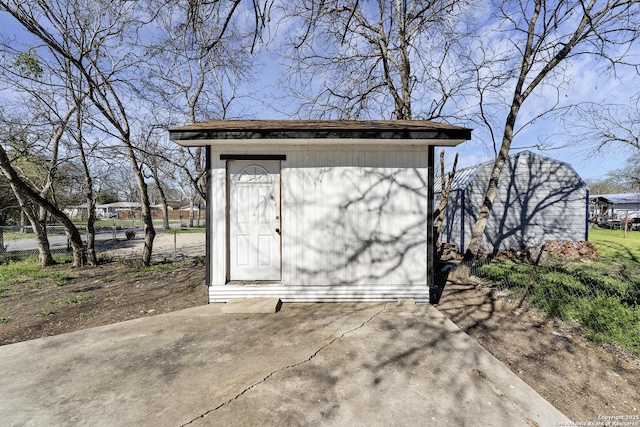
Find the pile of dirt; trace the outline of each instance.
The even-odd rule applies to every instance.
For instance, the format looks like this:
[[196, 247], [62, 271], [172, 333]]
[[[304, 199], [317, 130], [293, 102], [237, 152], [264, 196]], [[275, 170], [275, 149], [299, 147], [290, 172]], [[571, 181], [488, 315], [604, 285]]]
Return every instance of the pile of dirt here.
[[[574, 242], [568, 241], [559, 242], [555, 240], [545, 240], [544, 249], [540, 259], [545, 260], [558, 259], [566, 261], [587, 260], [595, 260], [600, 258], [596, 248], [591, 242], [585, 241]], [[516, 261], [534, 262], [537, 258], [542, 247], [541, 245], [536, 247], [514, 248], [504, 251], [497, 252], [494, 257], [498, 259], [508, 259]], [[486, 257], [490, 256], [487, 254], [482, 254]]]
[[560, 243], [554, 240], [546, 240], [542, 259], [555, 258], [559, 258], [565, 260], [597, 260], [599, 256], [597, 249], [591, 242], [585, 241], [574, 242], [566, 241]]
[[[544, 251], [541, 256], [541, 260], [555, 259], [568, 260], [572, 261], [579, 260], [595, 260], [599, 258], [598, 250], [591, 242], [585, 241], [574, 242], [568, 241], [559, 242], [555, 240], [546, 240], [544, 246]], [[478, 255], [481, 258], [487, 258], [508, 259], [516, 261], [535, 262], [542, 246], [534, 246], [532, 247], [512, 248], [492, 254], [481, 251]], [[438, 249], [441, 254], [441, 260], [445, 261], [450, 260], [461, 260], [463, 255], [457, 252], [456, 245], [445, 243], [438, 243]]]

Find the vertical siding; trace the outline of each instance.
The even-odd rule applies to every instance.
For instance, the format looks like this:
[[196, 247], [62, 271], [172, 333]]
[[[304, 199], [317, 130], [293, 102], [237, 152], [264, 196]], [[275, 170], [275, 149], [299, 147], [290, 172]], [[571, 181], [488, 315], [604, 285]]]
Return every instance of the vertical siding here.
[[208, 208], [212, 213], [210, 216], [211, 220], [211, 259], [209, 260], [211, 271], [211, 284], [217, 285], [224, 284], [226, 280], [227, 265], [226, 246], [226, 163], [220, 160], [220, 153], [211, 149], [211, 156], [210, 160], [211, 164], [211, 194], [209, 195]]
[[[577, 241], [584, 239], [585, 219], [584, 211], [587, 188], [571, 167], [563, 163], [527, 152], [523, 152], [508, 159], [505, 165], [500, 182], [496, 199], [486, 228], [481, 247], [488, 252], [539, 245], [547, 239]], [[493, 165], [489, 163], [481, 169], [465, 191], [467, 195], [466, 199], [464, 240], [468, 246], [483, 198]], [[451, 237], [457, 237], [454, 224], [447, 224], [451, 229]], [[454, 218], [457, 213], [448, 214]]]
[[361, 151], [335, 150], [334, 151], [295, 151], [287, 154], [287, 161], [283, 163], [283, 217], [286, 218], [283, 244], [287, 265], [283, 279], [286, 284], [303, 285], [426, 284], [426, 153], [413, 152], [408, 155], [387, 151]]
[[[308, 150], [298, 147], [286, 148], [270, 147], [261, 150], [260, 154], [286, 154], [286, 160], [281, 162], [281, 191], [282, 281], [285, 286], [311, 286], [404, 285], [425, 287], [427, 283], [426, 216], [427, 202], [427, 150], [410, 150], [394, 152], [387, 150], [326, 149]], [[226, 162], [220, 160], [220, 154], [228, 153], [245, 154], [244, 150], [211, 151], [211, 191], [210, 200], [212, 236], [211, 255], [212, 285], [226, 284], [227, 261], [226, 244]]]

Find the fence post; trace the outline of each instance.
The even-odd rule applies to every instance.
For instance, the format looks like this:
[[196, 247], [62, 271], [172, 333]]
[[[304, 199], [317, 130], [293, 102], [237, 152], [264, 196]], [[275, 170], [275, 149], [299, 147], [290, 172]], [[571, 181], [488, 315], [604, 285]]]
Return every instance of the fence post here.
[[516, 307], [517, 309], [521, 308], [521, 307], [526, 296], [531, 283], [534, 276], [543, 252], [545, 248], [545, 247], [544, 243], [541, 247], [534, 264], [531, 271], [528, 281], [523, 291], [523, 293]]
[[177, 229], [174, 229], [174, 262], [178, 261], [177, 260]]
[[113, 220], [113, 225], [112, 229], [113, 233], [113, 242], [115, 243], [117, 239], [116, 230], [116, 222], [117, 221]]

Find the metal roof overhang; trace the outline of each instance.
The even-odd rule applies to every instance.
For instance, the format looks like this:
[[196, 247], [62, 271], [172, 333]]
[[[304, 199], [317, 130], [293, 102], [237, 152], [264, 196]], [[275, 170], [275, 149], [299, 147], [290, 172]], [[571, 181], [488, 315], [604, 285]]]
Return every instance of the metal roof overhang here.
[[230, 145], [238, 147], [276, 144], [281, 145], [376, 145], [454, 146], [471, 138], [471, 129], [436, 122], [400, 120], [394, 121], [386, 120], [374, 121], [290, 120], [216, 120], [169, 129], [170, 140], [184, 146]]

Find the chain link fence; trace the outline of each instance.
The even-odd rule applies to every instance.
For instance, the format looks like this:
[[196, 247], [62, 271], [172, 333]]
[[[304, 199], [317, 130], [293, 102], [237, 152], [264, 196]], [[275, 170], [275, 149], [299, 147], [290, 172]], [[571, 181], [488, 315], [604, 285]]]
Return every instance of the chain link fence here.
[[602, 262], [593, 263], [580, 261], [568, 262], [555, 259], [543, 261], [537, 266], [535, 262], [495, 258], [476, 261], [471, 268], [472, 276], [476, 277], [480, 285], [490, 287], [497, 296], [511, 299], [516, 305], [521, 301], [527, 306], [540, 310], [550, 317], [560, 319], [577, 328], [592, 340], [617, 344], [640, 356], [640, 278], [632, 272], [625, 272], [624, 266], [609, 264]]
[[[152, 254], [154, 261], [163, 261], [167, 260], [176, 261], [188, 258], [201, 258], [205, 256], [205, 228], [183, 228], [178, 224], [167, 230], [157, 225]], [[95, 243], [96, 252], [99, 258], [114, 260], [130, 260], [141, 259], [144, 243], [144, 228], [133, 224], [129, 226], [96, 226]], [[15, 226], [13, 227], [0, 227], [0, 256], [23, 256], [38, 254], [38, 243], [31, 227], [27, 226]], [[52, 255], [71, 256], [71, 247], [62, 226], [47, 226], [47, 235]], [[88, 234], [86, 229], [78, 228], [86, 245]]]

